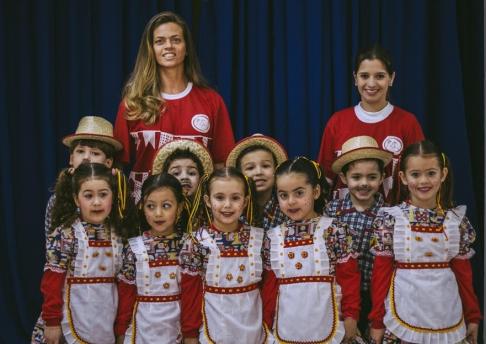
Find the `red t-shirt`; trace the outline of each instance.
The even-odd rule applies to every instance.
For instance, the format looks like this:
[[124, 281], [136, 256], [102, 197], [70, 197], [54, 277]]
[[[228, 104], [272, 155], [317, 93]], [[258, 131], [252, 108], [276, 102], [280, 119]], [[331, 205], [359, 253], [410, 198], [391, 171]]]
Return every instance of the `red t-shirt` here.
[[401, 153], [408, 145], [424, 139], [424, 136], [420, 125], [414, 115], [398, 107], [389, 104], [383, 109], [376, 113], [366, 113], [359, 104], [354, 107], [347, 108], [333, 114], [326, 125], [322, 139], [318, 158], [318, 162], [323, 166], [326, 177], [334, 183], [333, 190], [339, 190], [339, 198], [343, 198], [347, 190], [340, 180], [332, 171], [331, 166], [334, 161], [341, 153], [341, 149], [344, 142], [353, 137], [358, 136], [365, 135], [373, 137], [377, 142], [380, 148], [389, 151], [393, 153], [393, 160], [386, 169], [385, 174], [385, 180], [382, 187], [386, 197], [393, 186], [393, 173]]
[[124, 147], [120, 154], [120, 160], [124, 163], [134, 162], [130, 176], [135, 191], [139, 191], [143, 182], [149, 175], [156, 152], [162, 145], [175, 139], [183, 138], [196, 140], [205, 145], [211, 153], [215, 163], [224, 162], [235, 142], [231, 124], [227, 109], [221, 96], [212, 89], [198, 87], [189, 82], [184, 91], [178, 94], [162, 94], [165, 100], [166, 109], [154, 124], [148, 125], [141, 120], [127, 121], [124, 116], [126, 109], [124, 101], [120, 103], [114, 129], [114, 137], [122, 142]]

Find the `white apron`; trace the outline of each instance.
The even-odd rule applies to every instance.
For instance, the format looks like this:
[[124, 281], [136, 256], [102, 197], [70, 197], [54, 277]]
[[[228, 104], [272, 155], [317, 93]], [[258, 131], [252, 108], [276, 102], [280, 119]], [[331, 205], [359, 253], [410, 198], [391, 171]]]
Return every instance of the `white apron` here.
[[447, 212], [442, 228], [437, 228], [412, 226], [399, 207], [386, 208], [387, 212], [395, 217], [395, 223], [393, 244], [396, 263], [396, 269], [392, 278], [389, 292], [385, 303], [386, 313], [384, 319], [384, 324], [391, 332], [404, 341], [415, 343], [443, 344], [460, 342], [466, 336], [466, 329], [463, 317], [462, 305], [455, 276], [449, 265], [450, 261], [458, 254], [460, 238], [459, 226], [464, 216], [466, 208], [462, 206]]
[[262, 268], [261, 250], [263, 239], [263, 229], [251, 227], [248, 251], [225, 251], [221, 252], [215, 242], [210, 236], [207, 231], [203, 231], [199, 239], [202, 245], [211, 249], [207, 266], [202, 307], [203, 322], [199, 338], [200, 343], [233, 344], [249, 343], [254, 344], [273, 343], [263, 326], [262, 313], [262, 303], [258, 284], [261, 280]]
[[319, 221], [312, 239], [295, 241], [285, 241], [285, 225], [278, 226], [268, 232], [271, 242], [270, 254], [271, 266], [279, 281], [279, 292], [277, 301], [273, 332], [276, 339], [279, 343], [340, 343], [344, 337], [344, 331], [343, 322], [339, 320], [341, 295], [340, 287], [335, 281], [334, 276], [329, 275], [329, 259], [323, 234], [326, 229], [332, 224], [333, 219], [323, 216]]
[[115, 343], [114, 327], [118, 303], [117, 287], [114, 276], [120, 267], [122, 244], [120, 239], [111, 230], [111, 240], [103, 241], [89, 241], [84, 227], [79, 221], [73, 224], [75, 231], [75, 236], [78, 242], [78, 251], [75, 260], [75, 266], [73, 274], [67, 278], [64, 290], [63, 318], [61, 322], [62, 331], [67, 343], [79, 343], [110, 344]]
[[132, 250], [136, 256], [136, 265], [137, 297], [133, 313], [132, 321], [126, 332], [124, 344], [139, 343], [150, 344], [154, 343], [167, 344], [171, 344], [180, 343], [181, 339], [180, 322], [180, 272], [178, 260], [163, 260], [149, 261], [149, 257], [141, 236], [129, 239], [129, 243]]

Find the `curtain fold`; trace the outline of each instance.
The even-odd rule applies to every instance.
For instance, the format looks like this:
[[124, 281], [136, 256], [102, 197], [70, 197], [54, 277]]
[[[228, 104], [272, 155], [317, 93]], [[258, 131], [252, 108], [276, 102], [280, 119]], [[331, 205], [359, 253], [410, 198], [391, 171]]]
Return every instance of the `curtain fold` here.
[[379, 42], [391, 52], [397, 75], [391, 93], [391, 102], [415, 114], [423, 126], [426, 136], [439, 143], [451, 159], [455, 174], [456, 203], [468, 205], [468, 214], [478, 233], [477, 255], [473, 260], [476, 290], [482, 301], [484, 268], [480, 263], [483, 257], [484, 135], [484, 91], [483, 2], [479, 0], [426, 0], [254, 0], [104, 1], [20, 0], [0, 3], [0, 112], [2, 120], [0, 127], [0, 223], [3, 236], [0, 242], [0, 318], [4, 331], [0, 331], [0, 342], [17, 343], [27, 342], [41, 304], [39, 286], [44, 260], [44, 209], [58, 172], [68, 161], [67, 149], [61, 143], [62, 137], [72, 133], [81, 117], [87, 115], [101, 115], [113, 122], [124, 85], [134, 65], [140, 38], [147, 21], [160, 10], [172, 10], [181, 15], [191, 27], [204, 75], [226, 101], [237, 140], [252, 133], [263, 133], [274, 137], [286, 147], [290, 156], [303, 155], [316, 158], [324, 126], [334, 111], [357, 104], [358, 98], [352, 75], [354, 56], [361, 47]]

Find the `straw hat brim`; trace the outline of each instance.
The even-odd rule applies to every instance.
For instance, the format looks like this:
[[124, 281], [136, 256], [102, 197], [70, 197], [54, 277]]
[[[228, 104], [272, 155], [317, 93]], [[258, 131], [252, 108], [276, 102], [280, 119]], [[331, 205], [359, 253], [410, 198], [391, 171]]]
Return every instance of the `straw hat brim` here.
[[262, 135], [256, 135], [245, 138], [238, 142], [229, 154], [226, 161], [226, 166], [231, 167], [237, 167], [236, 164], [238, 157], [241, 155], [242, 151], [251, 146], [259, 145], [265, 147], [271, 151], [275, 155], [276, 161], [277, 166], [288, 159], [288, 155], [282, 145], [275, 140], [269, 137]]
[[203, 169], [203, 173], [208, 175], [212, 173], [214, 168], [212, 159], [210, 154], [208, 150], [202, 145], [194, 141], [186, 140], [174, 140], [162, 146], [157, 152], [153, 162], [152, 169], [152, 174], [158, 174], [162, 172], [165, 163], [168, 158], [178, 149], [183, 150], [188, 150], [198, 157], [202, 165]]
[[358, 148], [344, 153], [337, 158], [333, 163], [331, 167], [333, 172], [338, 174], [342, 171], [342, 167], [351, 162], [362, 159], [377, 159], [383, 161], [385, 167], [390, 163], [393, 156], [393, 154], [387, 151], [377, 148], [368, 147], [366, 148]]
[[111, 145], [115, 148], [116, 152], [123, 149], [123, 144], [111, 136], [95, 134], [85, 134], [81, 133], [79, 134], [75, 134], [69, 135], [63, 138], [62, 143], [67, 146], [69, 147], [74, 140], [88, 140], [101, 141], [107, 143]]

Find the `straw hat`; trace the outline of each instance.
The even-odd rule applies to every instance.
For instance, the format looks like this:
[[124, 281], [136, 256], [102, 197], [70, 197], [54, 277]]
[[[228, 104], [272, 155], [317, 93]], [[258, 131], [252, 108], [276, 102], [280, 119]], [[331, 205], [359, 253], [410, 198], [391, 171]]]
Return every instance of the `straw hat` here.
[[184, 140], [178, 139], [167, 143], [160, 148], [156, 154], [153, 163], [152, 170], [152, 174], [158, 174], [162, 172], [165, 163], [168, 158], [177, 150], [188, 150], [196, 156], [198, 157], [202, 164], [203, 169], [203, 173], [208, 175], [212, 173], [214, 168], [212, 159], [210, 154], [208, 150], [201, 144], [195, 141], [189, 140]]
[[380, 149], [375, 139], [369, 136], [357, 136], [347, 140], [347, 141], [343, 143], [340, 156], [333, 162], [332, 167], [333, 172], [337, 174], [341, 172], [343, 166], [356, 160], [363, 159], [377, 159], [382, 160], [385, 167], [391, 160], [393, 155], [390, 152]]
[[69, 135], [63, 138], [62, 143], [69, 147], [74, 140], [92, 140], [101, 141], [110, 144], [117, 150], [121, 150], [123, 147], [122, 143], [117, 140], [113, 137], [113, 127], [111, 123], [107, 120], [101, 117], [97, 116], [85, 116], [82, 117], [74, 134]]
[[268, 149], [273, 153], [276, 158], [276, 164], [277, 166], [288, 159], [287, 153], [282, 145], [277, 141], [271, 137], [260, 134], [255, 134], [239, 141], [232, 150], [229, 154], [226, 161], [226, 166], [231, 167], [236, 167], [236, 162], [243, 150], [251, 146], [258, 145], [263, 146]]

